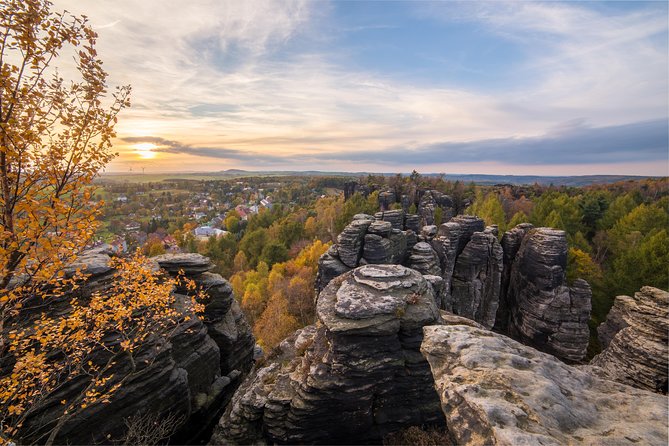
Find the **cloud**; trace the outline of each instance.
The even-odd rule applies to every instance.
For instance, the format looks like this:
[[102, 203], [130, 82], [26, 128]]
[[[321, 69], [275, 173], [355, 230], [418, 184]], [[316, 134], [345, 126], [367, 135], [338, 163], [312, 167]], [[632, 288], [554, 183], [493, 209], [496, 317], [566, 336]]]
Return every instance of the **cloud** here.
[[480, 162], [494, 162], [511, 165], [558, 165], [581, 164], [622, 163], [652, 161], [666, 161], [669, 144], [669, 123], [665, 120], [657, 120], [623, 125], [597, 128], [585, 127], [580, 123], [576, 126], [568, 126], [539, 137], [513, 138], [503, 138], [464, 142], [442, 142], [425, 145], [413, 145], [401, 146], [375, 153], [358, 153], [345, 157], [336, 156], [333, 158], [362, 162], [376, 162], [382, 164], [401, 165]]
[[[639, 138], [637, 146], [656, 147], [640, 129], [638, 122], [656, 122], [667, 117], [667, 68], [666, 39], [657, 38], [667, 31], [665, 4], [614, 10], [593, 3], [476, 2], [452, 3], [431, 2], [405, 3], [405, 7], [422, 9], [424, 20], [465, 21], [523, 47], [525, 61], [500, 68], [509, 69], [515, 84], [501, 91], [441, 83], [418, 82], [391, 72], [368, 71], [349, 63], [346, 53], [356, 48], [337, 48], [338, 36], [322, 37], [323, 30], [360, 34], [345, 23], [333, 24], [328, 3], [303, 0], [269, 1], [204, 0], [190, 3], [174, 0], [136, 2], [132, 0], [81, 2], [77, 0], [55, 0], [56, 6], [89, 15], [93, 23], [115, 25], [100, 28], [99, 51], [112, 82], [133, 84], [133, 108], [124, 111], [117, 129], [123, 142], [146, 135], [162, 139], [163, 152], [197, 157], [203, 170], [209, 169], [206, 157], [250, 163], [290, 164], [297, 169], [302, 162], [329, 160], [423, 163], [487, 159], [528, 165], [563, 162], [591, 163], [598, 156], [608, 162], [625, 163], [632, 156], [625, 148], [635, 144], [613, 128]], [[657, 149], [637, 152], [640, 157], [657, 159]]]
[[158, 147], [152, 149], [153, 152], [191, 155], [195, 156], [248, 162], [251, 161], [261, 164], [286, 163], [285, 157], [275, 156], [262, 153], [244, 151], [220, 147], [195, 147], [180, 142], [152, 136], [146, 136], [144, 137], [128, 137], [120, 138], [123, 142], [131, 144], [150, 143], [154, 144]]
[[298, 163], [326, 163], [330, 161], [342, 161], [352, 163], [366, 163], [393, 166], [427, 165], [449, 163], [493, 162], [510, 165], [558, 165], [641, 162], [666, 160], [669, 143], [669, 123], [665, 120], [649, 121], [623, 125], [597, 128], [588, 127], [580, 119], [554, 128], [550, 133], [537, 137], [487, 139], [467, 142], [440, 142], [428, 144], [407, 144], [382, 150], [361, 150], [349, 152], [314, 151], [289, 155], [272, 155], [266, 152], [249, 152], [220, 147], [195, 147], [157, 137], [138, 137], [122, 138], [127, 143], [154, 143], [160, 147], [154, 151], [169, 153], [177, 153], [255, 163], [263, 165], [294, 165]]

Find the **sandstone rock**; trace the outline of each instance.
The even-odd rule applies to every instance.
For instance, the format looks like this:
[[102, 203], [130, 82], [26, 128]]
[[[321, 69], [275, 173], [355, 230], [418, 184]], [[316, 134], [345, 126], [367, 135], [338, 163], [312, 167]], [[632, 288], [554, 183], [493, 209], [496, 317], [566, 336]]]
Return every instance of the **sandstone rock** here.
[[334, 278], [352, 269], [342, 263], [339, 258], [337, 245], [333, 245], [319, 258], [317, 275], [315, 283], [316, 295]]
[[499, 332], [506, 333], [508, 329], [509, 320], [510, 316], [509, 312], [511, 307], [515, 306], [515, 302], [508, 300], [513, 297], [508, 295], [508, 290], [513, 262], [520, 248], [523, 239], [529, 230], [535, 227], [529, 223], [523, 223], [505, 232], [501, 240], [501, 244], [503, 252], [503, 268], [500, 295], [500, 300], [497, 312], [494, 329]]
[[424, 275], [441, 275], [441, 269], [438, 257], [432, 248], [431, 245], [425, 242], [419, 242], [413, 246], [409, 260], [409, 266], [413, 269], [418, 271]]
[[389, 210], [392, 205], [396, 202], [396, 197], [394, 191], [383, 191], [379, 193], [378, 198], [379, 205], [381, 210], [384, 211]]
[[432, 386], [428, 367], [418, 350], [422, 337], [422, 326], [437, 322], [439, 316], [431, 287], [419, 273], [398, 265], [366, 265], [333, 280], [321, 293], [317, 303], [318, 324], [299, 330], [281, 344], [273, 356], [240, 387], [214, 433], [212, 444], [291, 443], [316, 443], [343, 444], [377, 442], [386, 434], [410, 425], [444, 424], [437, 397]]
[[370, 225], [367, 231], [368, 234], [373, 234], [378, 235], [382, 237], [388, 237], [391, 233], [393, 228], [391, 223], [386, 221], [373, 221]]
[[631, 308], [634, 306], [632, 298], [628, 296], [617, 296], [612, 307], [606, 317], [606, 320], [597, 327], [598, 338], [602, 349], [607, 348], [614, 337], [619, 331], [628, 326], [628, 323], [625, 321], [624, 316], [627, 308]]
[[529, 232], [523, 240], [513, 264], [506, 298], [512, 302], [510, 333], [521, 341], [538, 349], [552, 354], [565, 361], [578, 362], [584, 358], [589, 340], [589, 329], [587, 324], [590, 317], [591, 303], [591, 293], [589, 285], [584, 280], [576, 280], [572, 288], [567, 286], [565, 273], [567, 253], [567, 240], [564, 231], [547, 228], [539, 228]]
[[405, 229], [410, 230], [417, 234], [420, 233], [421, 227], [421, 225], [420, 216], [415, 214], [407, 214], [405, 218]]
[[379, 235], [371, 234], [367, 234], [364, 238], [364, 243], [363, 256], [368, 264], [381, 264], [390, 263], [392, 255], [392, 244], [390, 240]]
[[389, 236], [391, 247], [390, 253], [391, 254], [389, 263], [404, 264], [408, 256], [409, 250], [408, 245], [408, 241], [411, 231], [401, 231], [394, 228]]
[[634, 444], [667, 445], [667, 398], [662, 396], [599, 378], [585, 370], [564, 364], [555, 358], [492, 332], [462, 325], [425, 327], [421, 350], [429, 361], [448, 427], [457, 444], [533, 445], [592, 444]]
[[432, 245], [440, 258], [442, 263], [442, 272], [446, 285], [443, 310], [451, 311], [453, 308], [453, 301], [451, 289], [451, 285], [453, 273], [455, 267], [456, 259], [464, 249], [474, 232], [482, 232], [484, 229], [484, 221], [476, 216], [461, 215], [453, 218], [448, 222], [439, 226], [437, 237], [432, 241]]
[[609, 378], [642, 389], [666, 392], [668, 375], [667, 370], [667, 361], [669, 357], [668, 339], [669, 327], [669, 293], [653, 287], [644, 287], [632, 297], [617, 296], [615, 306], [621, 309], [622, 317], [628, 326], [617, 332], [606, 349], [592, 360], [591, 364], [600, 367]]
[[[119, 441], [127, 428], [124, 420], [134, 415], [150, 414], [159, 418], [171, 415], [177, 419], [173, 441], [177, 443], [190, 443], [201, 440], [203, 434], [220, 415], [222, 409], [231, 397], [240, 381], [240, 371], [247, 371], [251, 366], [254, 342], [250, 329], [233, 296], [230, 284], [218, 275], [206, 272], [211, 265], [208, 259], [198, 255], [168, 255], [159, 259], [174, 274], [183, 269], [205, 292], [203, 320], [188, 313], [186, 302], [190, 301], [190, 297], [175, 293], [175, 309], [185, 317], [178, 327], [170, 333], [155, 333], [142, 344], [134, 354], [136, 369], [132, 375], [130, 361], [117, 361], [111, 371], [115, 381], [128, 376], [121, 386], [111, 397], [109, 403], [95, 403], [88, 406], [78, 416], [67, 421], [56, 438], [56, 444], [99, 444]], [[38, 442], [45, 440], [39, 437], [54, 424], [60, 413], [62, 400], [72, 401], [88, 383], [83, 379], [75, 379], [66, 382], [50, 395], [42, 411], [32, 413], [26, 421], [21, 437], [24, 442]], [[99, 272], [90, 279], [96, 291], [106, 291], [101, 286], [108, 286], [111, 281], [99, 282], [100, 274], [114, 278], [113, 270], [107, 271], [109, 260], [108, 254], [99, 250], [80, 256], [79, 264], [70, 267]], [[102, 364], [107, 363], [109, 353], [102, 349], [93, 355], [92, 362]], [[90, 280], [81, 290], [84, 297], [90, 293]], [[112, 338], [107, 341], [112, 345], [121, 340]], [[61, 314], [63, 310], [59, 307], [56, 314]], [[90, 268], [86, 261], [94, 262]]]
[[338, 248], [338, 253], [340, 261], [349, 268], [355, 268], [362, 254], [362, 250], [363, 242], [367, 229], [373, 221], [372, 217], [367, 218], [356, 215], [356, 217], [339, 235], [337, 240]]
[[435, 190], [431, 190], [429, 191], [425, 191], [421, 197], [418, 207], [418, 212], [421, 217], [421, 221], [423, 225], [432, 225], [436, 223], [435, 219], [437, 208], [440, 208], [442, 213], [441, 224], [451, 219], [454, 213], [452, 198]]
[[191, 276], [198, 275], [211, 270], [214, 266], [208, 258], [200, 254], [194, 253], [180, 253], [176, 254], [165, 254], [154, 257], [153, 258], [161, 267], [171, 274], [178, 274], [181, 270], [187, 276]]
[[393, 229], [404, 230], [404, 210], [389, 210], [387, 211], [379, 212], [375, 214], [375, 218], [378, 220], [386, 221], [391, 223]]
[[498, 306], [501, 281], [503, 253], [501, 246], [493, 232], [475, 232], [456, 261], [453, 274], [451, 291], [454, 313], [476, 321], [489, 329], [493, 327]]

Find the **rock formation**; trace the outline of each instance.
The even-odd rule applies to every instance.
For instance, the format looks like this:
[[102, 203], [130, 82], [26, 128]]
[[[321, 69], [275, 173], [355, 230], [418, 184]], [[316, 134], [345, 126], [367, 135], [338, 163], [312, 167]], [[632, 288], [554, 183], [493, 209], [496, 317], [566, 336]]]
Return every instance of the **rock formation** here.
[[363, 214], [356, 214], [338, 237], [338, 243], [332, 247], [321, 257], [315, 286], [317, 293], [321, 291], [332, 279], [358, 266], [369, 264], [405, 264], [412, 248], [417, 242], [416, 234], [411, 230], [406, 230], [404, 225], [405, 215], [402, 210], [392, 210], [378, 213], [374, 216]]
[[453, 273], [451, 289], [454, 313], [476, 321], [490, 330], [494, 324], [498, 306], [501, 282], [503, 253], [496, 236], [491, 233], [475, 232], [460, 255], [457, 259]]
[[[137, 370], [129, 376], [130, 364], [125, 361], [117, 363], [112, 371], [116, 377], [130, 376], [112, 396], [108, 404], [95, 403], [83, 410], [80, 415], [66, 422], [56, 439], [56, 444], [99, 444], [120, 440], [127, 428], [124, 421], [134, 415], [150, 414], [158, 419], [171, 415], [176, 421], [174, 438], [180, 443], [192, 442], [202, 437], [230, 398], [241, 380], [240, 375], [251, 367], [254, 340], [249, 327], [232, 295], [230, 284], [218, 275], [207, 272], [212, 266], [208, 259], [197, 254], [170, 254], [156, 259], [170, 274], [182, 271], [207, 292], [203, 320], [191, 315], [180, 324], [177, 330], [168, 337], [157, 334], [148, 339], [136, 355]], [[24, 426], [23, 442], [37, 441], [44, 431], [53, 425], [60, 413], [60, 400], [71, 401], [86, 385], [85, 380], [71, 380], [50, 395], [42, 411], [31, 414]], [[67, 269], [70, 273], [79, 268], [92, 274], [82, 292], [84, 294], [104, 289], [113, 279], [114, 270], [109, 267], [109, 250], [103, 247], [83, 253], [76, 264]], [[177, 291], [175, 297], [177, 310], [182, 311], [188, 298]], [[105, 353], [101, 351], [98, 355], [103, 362]]]
[[[435, 190], [428, 190], [423, 193], [418, 204], [418, 213], [421, 218], [422, 225], [430, 225], [447, 222], [454, 216], [454, 206], [451, 197]], [[436, 221], [437, 209], [440, 209], [441, 214], [441, 218], [439, 222]]]
[[510, 311], [511, 321], [509, 330], [512, 335], [524, 343], [568, 361], [575, 362], [581, 361], [585, 356], [589, 339], [588, 321], [590, 317], [591, 305], [591, 291], [588, 283], [578, 278], [570, 288], [566, 283], [567, 240], [564, 231], [547, 228], [539, 228], [529, 231], [524, 238], [513, 263], [506, 297], [508, 302], [514, 302]]
[[476, 216], [461, 215], [453, 218], [449, 221], [439, 226], [437, 234], [435, 238], [431, 240], [431, 244], [439, 256], [442, 262], [442, 276], [445, 282], [445, 293], [443, 299], [443, 309], [449, 311], [453, 311], [453, 299], [451, 288], [453, 274], [457, 258], [462, 252], [474, 233], [484, 231], [484, 221]]
[[668, 375], [667, 371], [669, 331], [669, 293], [653, 287], [643, 287], [633, 298], [628, 296], [618, 296], [607, 322], [611, 326], [610, 318], [616, 320], [621, 316], [627, 326], [623, 327], [614, 335], [607, 348], [592, 360], [591, 364], [602, 369], [606, 377], [639, 388], [666, 393]]
[[509, 296], [508, 291], [512, 266], [524, 238], [529, 230], [535, 227], [529, 223], [523, 223], [505, 232], [501, 240], [501, 244], [503, 252], [503, 265], [502, 280], [500, 294], [500, 299], [496, 317], [494, 329], [499, 332], [504, 333], [508, 332], [508, 327], [510, 316], [509, 312], [511, 307], [515, 307], [515, 302], [508, 300], [513, 296]]
[[586, 370], [564, 364], [550, 355], [539, 352], [502, 335], [465, 325], [425, 327], [421, 350], [429, 361], [449, 431], [457, 444], [533, 445], [590, 444], [642, 444], [663, 446], [667, 444], [667, 398], [662, 396], [599, 378]]
[[[356, 216], [340, 235], [338, 243], [320, 258], [316, 288], [319, 292], [334, 278], [360, 265], [373, 264], [400, 264], [413, 268], [427, 276], [440, 276], [443, 280], [438, 284], [432, 279], [440, 308], [472, 319], [499, 332], [506, 333], [523, 342], [572, 362], [581, 361], [585, 355], [589, 339], [588, 323], [591, 305], [591, 291], [586, 281], [578, 280], [569, 288], [565, 281], [567, 242], [565, 232], [546, 228], [535, 229], [529, 224], [521, 224], [505, 233], [500, 244], [496, 225], [485, 228], [483, 220], [475, 216], [460, 215], [439, 226], [425, 224], [417, 234], [415, 225], [418, 215], [405, 215], [402, 210], [378, 212], [374, 217], [362, 214]], [[412, 229], [406, 225], [410, 220]]]
[[273, 356], [240, 387], [214, 434], [212, 444], [291, 443], [357, 444], [378, 441], [386, 434], [411, 425], [444, 424], [427, 363], [419, 352], [423, 326], [438, 322], [439, 314], [431, 287], [419, 272], [397, 265], [368, 265], [360, 267], [333, 280], [320, 294], [317, 305], [318, 323], [298, 331], [282, 343]]

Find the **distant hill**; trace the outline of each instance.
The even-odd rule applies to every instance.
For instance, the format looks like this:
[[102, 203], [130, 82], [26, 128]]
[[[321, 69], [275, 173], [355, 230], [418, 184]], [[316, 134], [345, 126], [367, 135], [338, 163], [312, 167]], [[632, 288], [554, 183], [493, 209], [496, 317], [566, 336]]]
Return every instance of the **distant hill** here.
[[[238, 169], [230, 169], [225, 171], [213, 172], [156, 173], [145, 174], [135, 173], [106, 173], [101, 176], [101, 181], [126, 182], [151, 182], [167, 180], [210, 180], [265, 176], [332, 176], [358, 178], [367, 176], [371, 174], [376, 175], [393, 176], [397, 173], [347, 172], [295, 171], [249, 171]], [[660, 177], [623, 175], [553, 176], [517, 175], [453, 174], [444, 174], [444, 179], [452, 181], [459, 181], [467, 183], [473, 182], [480, 185], [510, 184], [514, 185], [533, 184], [564, 186], [584, 186], [594, 184], [601, 184]], [[431, 177], [443, 175], [435, 173], [421, 175]]]

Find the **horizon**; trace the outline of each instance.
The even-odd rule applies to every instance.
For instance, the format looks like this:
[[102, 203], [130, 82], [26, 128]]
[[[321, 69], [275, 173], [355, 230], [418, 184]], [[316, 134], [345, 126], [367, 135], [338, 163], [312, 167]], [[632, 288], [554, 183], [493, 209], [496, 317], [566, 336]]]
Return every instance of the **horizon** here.
[[388, 172], [417, 170], [462, 175], [570, 176], [597, 175], [667, 176], [669, 172], [669, 23], [667, 2], [448, 2], [259, 0], [244, 2], [206, 0], [189, 5], [174, 1], [99, 1], [55, 0], [53, 9], [88, 15], [92, 28], [99, 33], [97, 50], [109, 74], [110, 85], [132, 84], [132, 107], [120, 115], [115, 146], [120, 156], [109, 165], [106, 173], [126, 173], [144, 169], [146, 173], [213, 172], [235, 169], [258, 171]]

